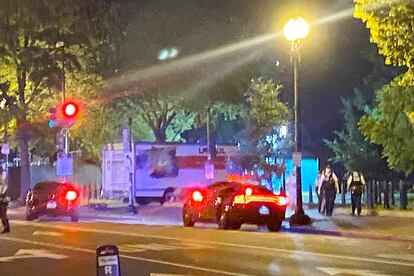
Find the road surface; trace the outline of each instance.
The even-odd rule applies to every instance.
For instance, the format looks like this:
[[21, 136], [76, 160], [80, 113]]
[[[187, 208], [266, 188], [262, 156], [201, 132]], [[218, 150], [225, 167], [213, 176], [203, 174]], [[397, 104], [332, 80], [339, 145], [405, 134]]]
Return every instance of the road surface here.
[[99, 245], [112, 244], [119, 246], [122, 275], [301, 275], [413, 275], [414, 267], [414, 242], [410, 240], [393, 240], [365, 237], [361, 238], [339, 237], [320, 234], [292, 233], [287, 232], [271, 233], [264, 231], [226, 231], [200, 226], [193, 228], [186, 228], [178, 226], [138, 225], [118, 223], [83, 221], [73, 223], [60, 219], [50, 219], [34, 222], [28, 222], [21, 220], [12, 220], [12, 233], [0, 236], [0, 275], [5, 276], [30, 275], [34, 276], [57, 275], [96, 275], [96, 259], [95, 250]]

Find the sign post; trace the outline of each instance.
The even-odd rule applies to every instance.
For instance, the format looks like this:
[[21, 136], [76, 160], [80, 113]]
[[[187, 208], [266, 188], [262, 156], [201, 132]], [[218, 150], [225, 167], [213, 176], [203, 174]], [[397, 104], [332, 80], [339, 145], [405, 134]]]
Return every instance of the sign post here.
[[135, 197], [135, 184], [134, 177], [135, 169], [134, 171], [135, 155], [131, 130], [132, 126], [132, 118], [128, 118], [128, 127], [124, 128], [122, 132], [123, 138], [123, 146], [125, 155], [124, 160], [124, 164], [125, 168], [129, 171], [129, 183], [130, 187], [129, 198], [129, 211], [136, 215], [137, 212], [134, 205]]
[[56, 171], [56, 175], [65, 177], [73, 175], [73, 158], [72, 154], [58, 153], [57, 160]]
[[96, 249], [97, 265], [97, 276], [121, 276], [121, 271], [119, 257], [119, 252], [118, 248], [114, 245], [103, 245], [105, 246], [101, 246]]

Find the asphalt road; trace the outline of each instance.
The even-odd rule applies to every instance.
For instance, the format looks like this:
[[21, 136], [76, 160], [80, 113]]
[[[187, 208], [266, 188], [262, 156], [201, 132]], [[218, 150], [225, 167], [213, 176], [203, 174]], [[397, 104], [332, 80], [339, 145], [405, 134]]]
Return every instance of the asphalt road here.
[[177, 226], [154, 226], [82, 221], [75, 223], [59, 220], [51, 220], [36, 222], [28, 222], [16, 219], [12, 223], [12, 233], [0, 236], [0, 276], [33, 275], [59, 275], [96, 275], [96, 257], [95, 250], [99, 245], [112, 244], [119, 246], [122, 275], [300, 275], [413, 275], [414, 267], [414, 243], [410, 241], [391, 241], [366, 238], [349, 238], [329, 236], [317, 234], [289, 233], [273, 233], [257, 231], [225, 231], [202, 227], [188, 228]]

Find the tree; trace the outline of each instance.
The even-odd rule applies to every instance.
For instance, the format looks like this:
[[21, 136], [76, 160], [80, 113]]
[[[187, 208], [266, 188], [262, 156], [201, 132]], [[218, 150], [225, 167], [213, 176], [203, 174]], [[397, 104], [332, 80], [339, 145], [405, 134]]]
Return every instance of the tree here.
[[408, 87], [394, 86], [391, 83], [380, 90], [377, 97], [377, 108], [373, 110], [370, 114], [362, 116], [359, 125], [362, 132], [371, 142], [382, 145], [383, 149], [382, 154], [386, 159], [389, 167], [399, 172], [402, 172], [408, 175], [414, 171], [414, 126], [410, 122], [408, 114], [414, 110], [414, 87]]
[[414, 3], [410, 0], [389, 1], [385, 0], [355, 0], [355, 9], [354, 16], [361, 19], [365, 23], [371, 34], [371, 41], [377, 44], [379, 49], [380, 54], [384, 55], [386, 64], [390, 64], [398, 66], [405, 66], [411, 70], [414, 68], [414, 34], [413, 30], [414, 14]]
[[107, 1], [101, 0], [76, 1], [70, 2], [62, 0], [58, 1], [2, 0], [0, 14], [0, 61], [1, 97], [6, 100], [8, 110], [17, 124], [16, 137], [19, 143], [21, 162], [21, 196], [24, 196], [30, 184], [29, 155], [29, 142], [33, 136], [32, 128], [45, 117], [48, 108], [55, 97], [54, 92], [60, 88], [62, 72], [62, 53], [56, 46], [56, 42], [60, 40], [65, 43], [65, 71], [72, 72], [85, 67], [86, 61], [97, 52], [97, 42], [101, 36], [105, 20], [102, 16], [110, 7]]
[[149, 127], [152, 132], [156, 142], [161, 143], [181, 140], [181, 133], [189, 129], [193, 126], [194, 118], [194, 114], [190, 112], [184, 107], [182, 96], [170, 93], [161, 93], [158, 89], [154, 88], [137, 94], [139, 95], [126, 97], [115, 103], [116, 108], [120, 109], [128, 116], [132, 118], [137, 118], [141, 120]]
[[380, 90], [377, 95], [377, 107], [361, 118], [359, 125], [362, 132], [371, 142], [382, 145], [383, 149], [382, 155], [385, 157], [390, 168], [409, 174], [413, 172], [413, 126], [410, 122], [410, 116], [414, 109], [413, 105], [414, 63], [414, 33], [412, 29], [414, 18], [414, 3], [408, 0], [402, 1], [356, 0], [354, 16], [366, 22], [371, 34], [371, 40], [378, 45], [379, 51], [385, 58], [385, 63], [407, 68], [406, 72], [402, 74]]
[[336, 136], [333, 142], [325, 139], [324, 141], [333, 152], [334, 156], [328, 160], [343, 165], [346, 171], [358, 170], [370, 178], [379, 177], [384, 177], [388, 172], [386, 163], [381, 157], [381, 150], [378, 146], [374, 145], [367, 141], [358, 128], [358, 122], [362, 115], [371, 111], [362, 92], [357, 89], [356, 88], [354, 97], [350, 99], [346, 99], [342, 98], [343, 108], [342, 112], [344, 116], [345, 125], [343, 130], [334, 132]]
[[268, 157], [277, 158], [285, 157], [290, 144], [289, 139], [277, 139], [281, 136], [280, 127], [287, 124], [289, 112], [287, 105], [279, 101], [278, 97], [283, 87], [279, 84], [275, 84], [272, 80], [266, 80], [259, 78], [257, 79], [252, 79], [249, 88], [245, 94], [248, 106], [247, 108], [248, 112], [247, 119], [246, 133], [249, 144], [250, 151], [257, 152], [261, 157], [263, 164]]

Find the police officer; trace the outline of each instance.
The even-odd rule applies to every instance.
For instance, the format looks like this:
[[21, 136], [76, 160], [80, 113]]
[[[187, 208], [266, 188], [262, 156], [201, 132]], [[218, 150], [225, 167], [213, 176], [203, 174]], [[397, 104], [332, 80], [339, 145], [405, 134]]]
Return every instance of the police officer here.
[[355, 209], [357, 209], [357, 213], [359, 217], [361, 214], [361, 200], [362, 194], [364, 190], [365, 184], [365, 180], [362, 174], [355, 170], [353, 171], [352, 171], [347, 180], [347, 189], [351, 194], [351, 199], [352, 215], [355, 215]]
[[8, 233], [10, 232], [10, 228], [9, 223], [7, 216], [7, 208], [9, 200], [8, 196], [7, 195], [7, 185], [4, 180], [3, 175], [3, 171], [1, 167], [0, 168], [0, 217], [4, 228], [1, 234]]
[[333, 212], [336, 195], [339, 191], [339, 182], [337, 177], [330, 167], [329, 165], [328, 165], [323, 172], [323, 177], [322, 184], [321, 188], [324, 199], [326, 206], [325, 208], [327, 217], [328, 216], [332, 216]]

